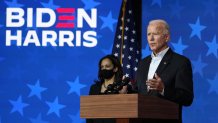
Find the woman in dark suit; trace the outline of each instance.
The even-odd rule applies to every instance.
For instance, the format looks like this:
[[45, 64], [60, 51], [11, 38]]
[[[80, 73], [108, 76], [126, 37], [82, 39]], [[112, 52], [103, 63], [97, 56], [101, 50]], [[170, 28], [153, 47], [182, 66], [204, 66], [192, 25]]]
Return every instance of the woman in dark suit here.
[[[109, 93], [108, 86], [110, 86], [117, 83], [122, 81], [123, 72], [121, 66], [120, 62], [115, 56], [111, 55], [107, 55], [100, 59], [98, 66], [99, 70], [98, 71], [98, 79], [90, 88], [89, 95], [96, 95], [107, 94]], [[87, 123], [116, 123], [116, 120], [111, 118], [109, 119], [86, 119]], [[126, 92], [127, 87], [125, 85], [122, 90], [117, 93], [122, 93]]]

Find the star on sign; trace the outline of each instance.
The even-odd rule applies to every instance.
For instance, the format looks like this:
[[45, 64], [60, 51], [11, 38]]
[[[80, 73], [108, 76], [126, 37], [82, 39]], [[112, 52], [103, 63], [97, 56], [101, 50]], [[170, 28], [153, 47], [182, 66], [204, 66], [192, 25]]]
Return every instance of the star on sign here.
[[95, 0], [82, 0], [83, 4], [85, 4], [83, 8], [85, 8], [85, 10], [88, 10], [94, 8], [102, 3], [98, 2], [93, 1]]
[[48, 3], [40, 2], [44, 8], [50, 8], [54, 10], [60, 7], [60, 6], [54, 4], [53, 0], [49, 0], [49, 2]]
[[41, 114], [40, 114], [36, 117], [38, 118], [30, 118], [31, 123], [48, 123], [50, 122], [43, 121], [41, 117]]
[[80, 96], [80, 90], [85, 87], [86, 87], [86, 85], [80, 84], [79, 79], [79, 77], [75, 77], [77, 78], [72, 82], [73, 81], [67, 81], [67, 82], [70, 87], [69, 92], [68, 90], [68, 94], [70, 94], [74, 92], [79, 96]]
[[209, 80], [208, 78], [209, 85], [210, 83], [210, 88], [208, 92], [208, 93], [215, 92], [216, 92], [217, 95], [218, 93], [218, 74], [216, 74], [215, 78], [213, 80]]
[[16, 101], [9, 100], [9, 101], [12, 105], [13, 107], [11, 111], [11, 113], [16, 112], [20, 113], [23, 117], [23, 108], [27, 107], [29, 104], [25, 103], [23, 103], [22, 98], [22, 96], [19, 96]]
[[110, 11], [108, 15], [107, 16], [107, 17], [100, 16], [100, 18], [103, 22], [103, 26], [102, 24], [101, 29], [108, 27], [113, 33], [113, 23], [114, 25], [117, 21], [117, 20], [112, 18], [112, 12]]
[[38, 79], [35, 85], [34, 85], [27, 84], [27, 85], [31, 90], [31, 91], [28, 97], [37, 96], [41, 101], [41, 92], [42, 92], [48, 89], [46, 88], [44, 88], [40, 86], [40, 82]]
[[208, 47], [208, 50], [206, 55], [209, 56], [207, 55], [214, 54], [215, 57], [218, 58], [218, 53], [217, 55], [218, 48], [218, 44], [216, 39], [216, 35], [212, 38], [214, 39], [210, 42], [205, 42]]
[[192, 62], [194, 66], [192, 67], [194, 67], [193, 72], [194, 73], [199, 73], [203, 78], [203, 74], [202, 70], [207, 64], [203, 62], [202, 61], [201, 54], [198, 58], [198, 60], [196, 61], [193, 60]]
[[183, 45], [182, 42], [182, 38], [180, 37], [177, 43], [172, 43], [171, 41], [171, 43], [173, 46], [174, 50], [178, 53], [182, 55], [184, 50], [188, 47], [187, 45]]
[[207, 27], [200, 24], [200, 20], [198, 16], [196, 23], [194, 24], [189, 24], [189, 25], [192, 29], [192, 34], [191, 32], [190, 38], [192, 38], [193, 36], [197, 36], [201, 41], [201, 31], [202, 31]]
[[65, 108], [63, 107], [67, 107], [65, 105], [59, 104], [58, 98], [57, 96], [53, 102], [50, 102], [46, 101], [47, 105], [49, 106], [49, 110], [47, 114], [48, 115], [52, 113], [55, 113], [59, 118], [60, 116], [60, 109]]
[[17, 1], [19, 0], [12, 0], [12, 2], [5, 1], [5, 3], [6, 3], [8, 7], [15, 7], [20, 8], [24, 6], [23, 4], [19, 4]]

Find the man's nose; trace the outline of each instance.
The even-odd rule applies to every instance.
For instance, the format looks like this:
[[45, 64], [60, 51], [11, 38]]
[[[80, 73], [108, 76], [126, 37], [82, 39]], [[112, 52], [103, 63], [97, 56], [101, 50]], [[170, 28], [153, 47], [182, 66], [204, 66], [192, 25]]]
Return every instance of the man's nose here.
[[154, 41], [154, 35], [150, 35], [150, 41]]

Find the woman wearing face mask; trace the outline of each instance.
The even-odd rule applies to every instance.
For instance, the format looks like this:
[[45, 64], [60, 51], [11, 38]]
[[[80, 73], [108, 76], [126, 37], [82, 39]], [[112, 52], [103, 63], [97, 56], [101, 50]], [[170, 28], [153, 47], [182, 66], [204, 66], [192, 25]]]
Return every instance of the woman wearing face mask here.
[[[98, 79], [91, 87], [89, 93], [89, 95], [97, 95], [104, 94], [108, 87], [109, 84], [109, 86], [112, 84], [117, 82], [121, 82], [122, 80], [123, 73], [120, 62], [115, 56], [111, 55], [108, 55], [100, 59], [98, 66], [99, 68], [98, 75]], [[87, 119], [87, 123], [116, 123], [116, 120], [114, 119]], [[127, 88], [125, 85], [123, 88], [119, 93], [126, 93]]]
[[90, 95], [94, 95], [105, 94], [105, 92], [107, 89], [108, 85], [118, 82], [121, 82], [122, 80], [123, 73], [120, 62], [115, 56], [111, 55], [107, 55], [100, 59], [98, 66], [99, 70], [98, 71], [98, 80], [94, 82], [96, 83], [92, 85], [89, 92]]

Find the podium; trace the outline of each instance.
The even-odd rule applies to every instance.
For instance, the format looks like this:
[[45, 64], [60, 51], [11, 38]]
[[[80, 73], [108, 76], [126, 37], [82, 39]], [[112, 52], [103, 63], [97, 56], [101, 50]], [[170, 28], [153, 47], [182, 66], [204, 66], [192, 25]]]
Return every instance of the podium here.
[[152, 96], [146, 96], [138, 94], [116, 94], [112, 95], [97, 95], [81, 96], [80, 99], [80, 117], [82, 118], [86, 118], [90, 119], [95, 118], [116, 118], [116, 122], [119, 123], [141, 123], [142, 118], [143, 119], [179, 119], [179, 105], [173, 102], [167, 100]]

